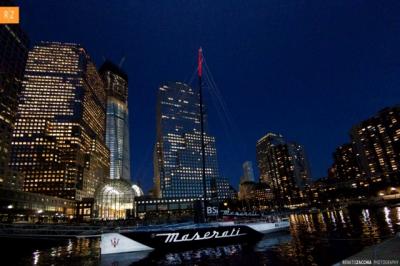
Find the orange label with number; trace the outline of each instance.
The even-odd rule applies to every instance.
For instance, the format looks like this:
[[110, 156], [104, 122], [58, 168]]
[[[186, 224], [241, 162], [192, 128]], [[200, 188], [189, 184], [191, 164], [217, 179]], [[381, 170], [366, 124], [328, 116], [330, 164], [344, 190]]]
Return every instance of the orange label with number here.
[[19, 22], [19, 7], [14, 7], [16, 6], [10, 7], [6, 7], [2, 6], [4, 7], [0, 7], [0, 24], [18, 24]]

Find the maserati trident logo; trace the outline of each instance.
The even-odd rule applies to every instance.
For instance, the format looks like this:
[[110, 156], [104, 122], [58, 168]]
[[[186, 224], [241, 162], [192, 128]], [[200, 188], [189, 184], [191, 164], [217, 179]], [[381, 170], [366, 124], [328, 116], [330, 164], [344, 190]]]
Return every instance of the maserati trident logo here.
[[109, 240], [111, 241], [111, 245], [115, 248], [118, 244], [120, 239], [116, 239], [114, 236], [114, 239]]

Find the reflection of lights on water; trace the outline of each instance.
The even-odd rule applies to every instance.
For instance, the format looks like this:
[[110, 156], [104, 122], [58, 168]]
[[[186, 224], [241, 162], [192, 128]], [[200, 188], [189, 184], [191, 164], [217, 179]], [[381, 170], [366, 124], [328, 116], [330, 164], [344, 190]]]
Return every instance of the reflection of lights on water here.
[[330, 212], [331, 219], [334, 225], [336, 226], [336, 219], [334, 215], [334, 212]]
[[340, 209], [339, 214], [341, 221], [341, 222], [345, 227], [346, 225], [346, 223], [344, 219], [343, 211], [341, 210]]
[[397, 219], [400, 224], [400, 207], [398, 207], [396, 208], [397, 212]]
[[291, 214], [290, 216], [290, 220], [291, 222], [295, 222], [295, 215]]
[[71, 240], [69, 238], [67, 248], [67, 252], [70, 254], [72, 252], [73, 244]]
[[283, 234], [280, 234], [276, 235], [273, 237], [266, 237], [264, 238], [255, 245], [254, 250], [256, 252], [264, 252], [269, 249], [279, 246], [279, 245], [289, 243], [292, 238], [291, 234], [287, 233]]
[[230, 256], [235, 254], [241, 251], [242, 249], [241, 245], [230, 245], [228, 246], [202, 249], [183, 252], [181, 253], [169, 253], [165, 255], [165, 263], [170, 264], [180, 264], [184, 261], [201, 260], [209, 258], [220, 258], [224, 256]]
[[327, 227], [326, 226], [325, 218], [323, 212], [319, 212], [317, 216], [318, 219], [317, 220], [318, 230], [321, 231], [326, 231]]
[[321, 214], [321, 219], [324, 225], [326, 225], [325, 219], [323, 214], [321, 212], [320, 216]]
[[387, 223], [389, 228], [392, 228], [392, 224], [391, 219], [389, 216], [390, 216], [390, 209], [387, 207], [384, 208], [385, 219], [386, 223]]
[[57, 251], [56, 248], [52, 248], [50, 254], [53, 258], [54, 257], [57, 255]]
[[362, 212], [363, 219], [364, 223], [369, 223], [370, 221], [370, 217], [369, 210], [367, 209], [363, 209]]
[[40, 256], [40, 253], [37, 249], [33, 254], [33, 264], [36, 265], [38, 264]]

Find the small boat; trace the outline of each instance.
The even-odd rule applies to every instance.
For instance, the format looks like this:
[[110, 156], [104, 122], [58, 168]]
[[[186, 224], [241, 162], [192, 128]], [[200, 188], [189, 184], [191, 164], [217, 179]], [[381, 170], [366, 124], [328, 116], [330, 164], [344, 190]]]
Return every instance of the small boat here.
[[106, 233], [101, 235], [101, 255], [129, 252], [136, 252], [158, 250], [166, 251], [167, 250], [181, 250], [190, 249], [198, 247], [207, 247], [237, 243], [252, 242], [256, 242], [262, 239], [265, 234], [279, 231], [288, 230], [290, 226], [289, 220], [285, 218], [273, 221], [259, 220], [241, 223], [229, 222], [219, 222], [199, 224], [190, 224], [155, 227], [140, 227], [132, 229], [127, 229], [112, 233]]

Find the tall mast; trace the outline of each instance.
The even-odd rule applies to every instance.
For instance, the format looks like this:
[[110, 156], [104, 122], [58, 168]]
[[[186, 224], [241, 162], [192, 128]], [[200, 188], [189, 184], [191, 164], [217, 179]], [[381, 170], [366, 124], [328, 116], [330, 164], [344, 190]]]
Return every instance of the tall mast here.
[[200, 120], [201, 142], [202, 164], [202, 169], [203, 191], [203, 196], [204, 210], [203, 208], [204, 214], [204, 218], [206, 221], [207, 217], [206, 202], [207, 193], [206, 184], [205, 167], [206, 163], [205, 158], [205, 153], [204, 132], [204, 122], [203, 103], [202, 82], [202, 67], [203, 59], [202, 48], [200, 47], [198, 51], [198, 79], [199, 91], [200, 113]]

